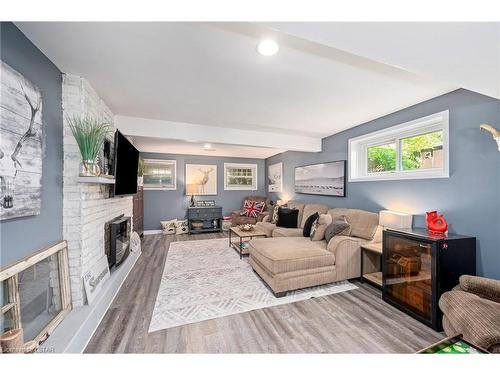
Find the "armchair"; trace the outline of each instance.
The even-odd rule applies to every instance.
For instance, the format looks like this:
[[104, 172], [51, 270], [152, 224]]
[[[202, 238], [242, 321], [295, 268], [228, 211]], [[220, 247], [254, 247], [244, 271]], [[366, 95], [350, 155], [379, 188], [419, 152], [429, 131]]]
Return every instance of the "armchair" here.
[[443, 328], [448, 336], [462, 334], [465, 339], [476, 345], [494, 353], [500, 353], [500, 280], [496, 280], [473, 276], [464, 275], [459, 278], [459, 285], [452, 290], [443, 294], [440, 299], [439, 306], [443, 313]]
[[244, 211], [242, 209], [231, 212], [231, 226], [236, 226], [244, 224], [255, 224], [258, 222], [262, 221], [265, 216], [269, 214], [270, 201], [267, 197], [255, 196], [248, 196], [243, 199], [242, 203], [242, 207], [243, 207], [245, 200], [255, 201], [260, 202], [265, 202], [264, 210], [257, 218], [253, 218], [245, 216], [243, 216]]

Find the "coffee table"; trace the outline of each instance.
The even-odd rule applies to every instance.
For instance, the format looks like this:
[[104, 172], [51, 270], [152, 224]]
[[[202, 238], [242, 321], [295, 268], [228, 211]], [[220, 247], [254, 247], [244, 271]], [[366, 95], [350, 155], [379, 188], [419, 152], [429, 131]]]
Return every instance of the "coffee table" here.
[[[251, 239], [255, 237], [266, 237], [266, 233], [255, 228], [250, 231], [244, 231], [237, 227], [231, 227], [229, 231], [229, 246], [236, 250], [239, 254], [241, 260], [243, 256], [249, 254], [248, 248], [243, 245], [247, 242], [243, 239]], [[237, 239], [237, 242], [233, 242], [232, 239], [235, 235]]]

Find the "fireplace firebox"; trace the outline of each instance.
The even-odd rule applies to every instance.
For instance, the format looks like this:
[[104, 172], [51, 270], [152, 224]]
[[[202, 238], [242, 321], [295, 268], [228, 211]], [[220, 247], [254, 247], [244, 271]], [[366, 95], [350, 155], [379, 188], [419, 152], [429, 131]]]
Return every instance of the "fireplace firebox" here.
[[117, 267], [127, 258], [130, 252], [130, 242], [131, 222], [131, 218], [122, 215], [105, 224], [105, 249], [110, 269]]

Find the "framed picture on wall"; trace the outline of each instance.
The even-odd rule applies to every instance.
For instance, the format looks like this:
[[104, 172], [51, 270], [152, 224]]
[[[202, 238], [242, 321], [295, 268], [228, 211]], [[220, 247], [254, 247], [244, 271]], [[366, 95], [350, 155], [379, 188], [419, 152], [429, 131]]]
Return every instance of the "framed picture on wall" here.
[[280, 161], [280, 163], [273, 164], [268, 166], [268, 192], [282, 192], [283, 186], [283, 165]]
[[143, 180], [144, 190], [176, 190], [176, 160], [147, 159], [144, 159], [144, 169]]
[[299, 167], [295, 167], [295, 193], [346, 197], [346, 161], [342, 160]]
[[224, 190], [257, 190], [257, 164], [246, 164], [228, 163], [224, 163]]
[[2, 89], [0, 97], [0, 106], [2, 110], [2, 118], [0, 122], [0, 220], [10, 219], [27, 216], [40, 215], [42, 200], [42, 186], [43, 136], [44, 128], [42, 112], [43, 111], [42, 94], [39, 88], [10, 66], [0, 60], [0, 75], [2, 79]]
[[[185, 179], [186, 187], [190, 186], [194, 187], [197, 191], [192, 195], [217, 195], [217, 165], [186, 164], [186, 172]], [[188, 189], [186, 189], [186, 194], [190, 195], [193, 193], [188, 193]]]

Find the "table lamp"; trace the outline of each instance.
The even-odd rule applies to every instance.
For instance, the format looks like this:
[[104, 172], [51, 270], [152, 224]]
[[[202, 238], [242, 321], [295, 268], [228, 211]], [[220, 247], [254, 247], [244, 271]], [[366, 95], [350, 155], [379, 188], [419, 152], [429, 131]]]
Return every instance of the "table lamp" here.
[[194, 184], [187, 184], [186, 187], [186, 195], [191, 195], [190, 203], [190, 207], [194, 207], [195, 205], [194, 195], [198, 193], [198, 185]]
[[387, 210], [383, 210], [379, 212], [379, 225], [386, 228], [399, 229], [412, 228], [412, 215], [410, 214], [399, 212]]

